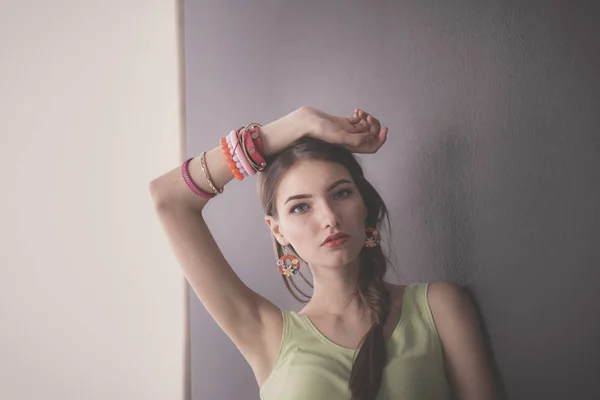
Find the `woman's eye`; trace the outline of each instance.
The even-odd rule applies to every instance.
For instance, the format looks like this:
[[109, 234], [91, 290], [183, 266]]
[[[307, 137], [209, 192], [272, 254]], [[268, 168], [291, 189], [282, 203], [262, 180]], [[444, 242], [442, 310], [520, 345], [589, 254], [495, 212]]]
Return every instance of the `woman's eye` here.
[[[334, 199], [341, 199], [346, 198], [352, 194], [352, 190], [348, 189], [342, 189], [334, 194]], [[292, 213], [303, 213], [307, 211], [309, 206], [305, 203], [301, 203], [291, 208], [290, 211]]]
[[351, 190], [347, 189], [343, 189], [339, 191], [333, 196], [336, 198], [343, 198], [347, 197], [352, 193]]
[[292, 213], [301, 213], [305, 211], [308, 206], [305, 204], [301, 204], [294, 206], [291, 210]]

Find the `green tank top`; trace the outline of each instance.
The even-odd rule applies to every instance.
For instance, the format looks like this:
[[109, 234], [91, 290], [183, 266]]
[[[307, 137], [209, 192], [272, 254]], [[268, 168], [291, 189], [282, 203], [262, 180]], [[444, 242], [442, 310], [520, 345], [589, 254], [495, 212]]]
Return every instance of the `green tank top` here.
[[[355, 349], [346, 348], [336, 344], [321, 333], [312, 323], [309, 318], [292, 311], [282, 311], [283, 319], [283, 335], [280, 350], [272, 371], [260, 389], [260, 399], [265, 400], [349, 400], [350, 396], [348, 385]], [[441, 344], [427, 298], [428, 283], [415, 283], [407, 286], [403, 295], [402, 313], [399, 322], [387, 344], [388, 361], [385, 367], [381, 388], [376, 400], [422, 400], [429, 399], [442, 400], [451, 398], [451, 392], [445, 372]]]

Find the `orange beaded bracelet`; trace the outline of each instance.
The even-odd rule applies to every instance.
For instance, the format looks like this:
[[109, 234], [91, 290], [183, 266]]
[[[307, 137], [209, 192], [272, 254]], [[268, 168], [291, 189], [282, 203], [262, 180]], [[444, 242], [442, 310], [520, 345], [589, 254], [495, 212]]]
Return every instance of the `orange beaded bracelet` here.
[[230, 153], [228, 145], [226, 140], [224, 136], [220, 140], [221, 149], [226, 159], [231, 172], [233, 175], [237, 180], [241, 181], [245, 178], [244, 177], [239, 171], [235, 163], [231, 154]]

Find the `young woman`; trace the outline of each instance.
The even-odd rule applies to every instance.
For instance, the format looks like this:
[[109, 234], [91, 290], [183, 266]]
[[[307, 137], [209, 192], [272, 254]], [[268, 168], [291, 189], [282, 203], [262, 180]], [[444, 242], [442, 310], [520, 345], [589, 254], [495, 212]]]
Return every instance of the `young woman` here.
[[[485, 400], [494, 398], [493, 382], [473, 308], [460, 287], [443, 282], [397, 285], [384, 281], [388, 262], [379, 244], [379, 229], [387, 214], [383, 200], [366, 178], [352, 153], [376, 153], [385, 142], [388, 130], [375, 118], [359, 108], [350, 116], [333, 116], [310, 107], [301, 108], [265, 126], [254, 123], [232, 131], [222, 139], [219, 146], [152, 181], [150, 187], [160, 219], [188, 281], [203, 305], [244, 356], [254, 372], [263, 400], [284, 399], [372, 400], [377, 399], [436, 399]], [[234, 178], [241, 180], [258, 174], [260, 198], [265, 212], [265, 221], [273, 236], [277, 261], [274, 266], [293, 295], [306, 304], [300, 312], [284, 311], [245, 285], [223, 257], [203, 218], [203, 208], [210, 199], [222, 193], [224, 186]], [[303, 279], [313, 287], [312, 297], [297, 288], [296, 279]], [[313, 279], [310, 283], [302, 272], [308, 267]]]

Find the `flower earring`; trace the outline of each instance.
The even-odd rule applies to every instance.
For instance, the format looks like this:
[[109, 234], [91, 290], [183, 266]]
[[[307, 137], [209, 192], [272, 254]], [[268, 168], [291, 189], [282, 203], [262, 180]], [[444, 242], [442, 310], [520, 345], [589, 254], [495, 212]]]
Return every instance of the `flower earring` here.
[[295, 255], [289, 254], [287, 246], [283, 246], [284, 255], [280, 257], [277, 263], [278, 269], [283, 276], [291, 276], [299, 272], [300, 266], [300, 261]]
[[365, 238], [364, 247], [372, 248], [376, 247], [380, 244], [381, 240], [381, 236], [379, 232], [376, 228], [372, 228], [368, 227], [365, 230]]

